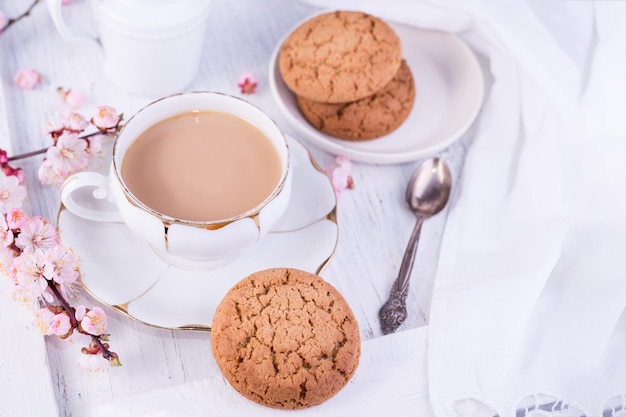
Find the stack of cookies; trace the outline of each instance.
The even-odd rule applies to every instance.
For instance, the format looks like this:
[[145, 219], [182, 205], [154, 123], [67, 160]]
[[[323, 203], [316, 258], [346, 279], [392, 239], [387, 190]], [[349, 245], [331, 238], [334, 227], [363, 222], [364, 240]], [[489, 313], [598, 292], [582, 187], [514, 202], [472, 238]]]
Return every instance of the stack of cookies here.
[[286, 85], [296, 96], [298, 106], [303, 115], [314, 127], [327, 134], [340, 139], [358, 141], [375, 139], [391, 133], [405, 121], [411, 111], [415, 98], [415, 87], [411, 71], [403, 58], [400, 39], [391, 27], [379, 18], [361, 12], [349, 11], [336, 11], [319, 15], [298, 26], [286, 39], [281, 47], [278, 58], [279, 71]]

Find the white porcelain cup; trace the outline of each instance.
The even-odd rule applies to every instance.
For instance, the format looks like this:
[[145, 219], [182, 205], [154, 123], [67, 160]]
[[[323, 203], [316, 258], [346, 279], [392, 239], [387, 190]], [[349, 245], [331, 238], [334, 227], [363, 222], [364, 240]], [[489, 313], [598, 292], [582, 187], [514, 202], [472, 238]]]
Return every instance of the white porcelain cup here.
[[62, 12], [62, 0], [47, 0], [49, 11], [54, 24], [65, 41], [89, 42], [102, 51], [104, 59], [104, 72], [113, 84], [122, 90], [132, 94], [154, 98], [180, 92], [193, 81], [199, 66], [206, 34], [206, 26], [211, 0], [90, 0], [98, 28], [97, 38], [74, 34], [65, 23]]
[[[115, 142], [109, 175], [105, 176], [95, 172], [79, 172], [69, 177], [64, 183], [61, 190], [61, 200], [64, 206], [74, 214], [93, 221], [122, 222], [138, 236], [144, 240], [165, 260], [174, 265], [189, 269], [208, 269], [220, 266], [232, 260], [249, 248], [259, 242], [284, 214], [291, 196], [292, 171], [290, 167], [290, 154], [286, 139], [282, 131], [268, 116], [255, 106], [239, 98], [215, 92], [193, 92], [174, 95], [155, 101], [140, 110], [126, 122]], [[282, 171], [279, 182], [265, 200], [252, 209], [229, 218], [213, 221], [193, 221], [175, 218], [163, 214], [149, 207], [137, 198], [128, 188], [121, 173], [122, 162], [129, 147], [145, 130], [160, 121], [179, 114], [195, 110], [216, 111], [236, 116], [258, 127], [275, 147], [280, 157]]]

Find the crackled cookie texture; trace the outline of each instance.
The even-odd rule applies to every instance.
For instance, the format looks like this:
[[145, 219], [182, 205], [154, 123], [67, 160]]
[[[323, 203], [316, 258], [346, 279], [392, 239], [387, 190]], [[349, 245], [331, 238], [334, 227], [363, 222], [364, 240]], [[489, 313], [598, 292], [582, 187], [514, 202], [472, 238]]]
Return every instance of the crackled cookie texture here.
[[229, 291], [217, 308], [213, 321], [211, 337], [213, 353], [220, 369], [231, 385], [241, 394], [251, 400], [270, 407], [282, 409], [299, 409], [317, 405], [334, 395], [343, 388], [353, 375], [358, 365], [360, 353], [360, 339], [358, 325], [349, 306], [337, 290], [318, 276], [295, 269], [280, 268], [257, 272], [242, 280]]
[[289, 34], [282, 46], [278, 58], [279, 70], [286, 85], [297, 95], [314, 101], [330, 103], [340, 103], [353, 101], [369, 96], [378, 91], [390, 81], [400, 66], [402, 58], [402, 52], [400, 40], [392, 28], [379, 18], [361, 12], [349, 11], [336, 11], [319, 15], [306, 21]]
[[297, 103], [304, 117], [316, 128], [325, 133], [341, 139], [357, 141], [376, 139], [390, 133], [399, 127], [409, 116], [415, 100], [415, 87], [411, 71], [404, 59], [400, 68], [394, 77], [384, 88], [370, 96], [353, 102], [332, 104], [317, 102], [301, 97], [297, 97]]

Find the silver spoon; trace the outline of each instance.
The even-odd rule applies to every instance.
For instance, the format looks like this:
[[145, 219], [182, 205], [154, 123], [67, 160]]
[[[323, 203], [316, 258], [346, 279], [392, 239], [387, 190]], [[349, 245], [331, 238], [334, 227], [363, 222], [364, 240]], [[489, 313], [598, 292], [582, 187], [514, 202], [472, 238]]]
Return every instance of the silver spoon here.
[[447, 165], [441, 158], [431, 158], [424, 161], [413, 174], [406, 189], [406, 200], [417, 219], [406, 249], [397, 278], [392, 286], [389, 298], [379, 311], [379, 315], [381, 322], [381, 327], [384, 334], [391, 334], [403, 323], [407, 316], [406, 303], [409, 286], [409, 280], [412, 269], [419, 240], [422, 224], [425, 219], [439, 213], [445, 206], [449, 198], [451, 186], [451, 174]]

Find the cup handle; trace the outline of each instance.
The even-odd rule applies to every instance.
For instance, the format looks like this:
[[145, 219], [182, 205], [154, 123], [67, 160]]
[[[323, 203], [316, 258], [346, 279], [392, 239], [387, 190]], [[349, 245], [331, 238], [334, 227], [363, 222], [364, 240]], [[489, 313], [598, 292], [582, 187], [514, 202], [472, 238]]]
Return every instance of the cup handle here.
[[57, 30], [65, 41], [76, 42], [86, 42], [98, 45], [100, 51], [101, 49], [101, 44], [99, 38], [83, 35], [77, 35], [70, 30], [65, 21], [62, 14], [62, 0], [46, 0], [50, 16]]
[[92, 221], [111, 222], [123, 222], [121, 215], [115, 204], [111, 201], [108, 184], [108, 177], [95, 172], [86, 171], [74, 174], [67, 178], [63, 184], [61, 190], [61, 200], [64, 206], [71, 212], [78, 216]]

